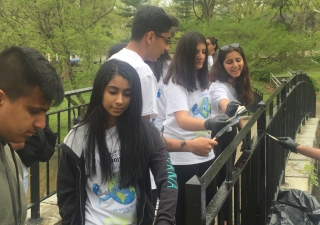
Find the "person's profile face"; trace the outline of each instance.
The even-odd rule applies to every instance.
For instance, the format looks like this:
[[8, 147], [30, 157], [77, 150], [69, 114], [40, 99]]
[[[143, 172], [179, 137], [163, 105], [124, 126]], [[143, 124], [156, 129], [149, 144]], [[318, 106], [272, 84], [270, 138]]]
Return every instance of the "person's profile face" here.
[[202, 68], [205, 61], [205, 57], [207, 56], [206, 51], [206, 45], [203, 43], [201, 42], [197, 44], [195, 60], [195, 67], [196, 69], [200, 69]]
[[154, 35], [153, 36], [152, 41], [150, 41], [150, 47], [149, 56], [147, 60], [154, 62], [166, 51], [168, 51], [170, 48], [171, 42], [171, 38], [172, 32], [170, 28], [168, 31], [160, 34], [157, 34], [153, 32]]
[[35, 133], [37, 129], [44, 129], [46, 122], [46, 112], [50, 109], [51, 103], [46, 100], [41, 90], [37, 85], [33, 90], [28, 96], [24, 96], [17, 99], [11, 102], [4, 92], [0, 89], [0, 119], [1, 123], [0, 130], [0, 137], [7, 141], [17, 143], [25, 141], [27, 137], [31, 137]]

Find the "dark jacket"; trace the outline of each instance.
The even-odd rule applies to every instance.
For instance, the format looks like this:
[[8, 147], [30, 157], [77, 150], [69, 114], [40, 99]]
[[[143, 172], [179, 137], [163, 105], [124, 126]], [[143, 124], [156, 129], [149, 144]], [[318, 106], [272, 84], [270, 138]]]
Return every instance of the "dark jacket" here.
[[0, 139], [0, 185], [1, 183], [0, 192], [0, 224], [7, 225], [24, 225], [26, 217], [27, 211], [26, 197], [24, 192], [22, 179], [23, 175], [22, 165], [20, 159], [16, 154], [14, 150], [7, 145]]
[[[137, 203], [137, 225], [151, 225], [154, 220], [154, 208], [151, 202], [151, 187], [149, 169], [150, 168], [154, 176], [157, 187], [157, 193], [160, 198], [160, 203], [155, 224], [175, 224], [175, 216], [178, 192], [176, 176], [174, 169], [170, 162], [169, 155], [166, 151], [164, 144], [160, 137], [159, 132], [154, 126], [150, 124], [150, 131], [153, 138], [154, 152], [149, 159], [149, 166], [144, 173], [143, 178], [139, 180], [136, 187]], [[57, 193], [59, 212], [62, 218], [62, 224], [66, 224], [71, 225], [75, 224], [80, 225], [85, 224], [85, 207], [86, 197], [85, 184], [87, 178], [85, 172], [85, 164], [83, 150], [83, 142], [85, 138], [86, 129], [85, 125], [71, 131], [65, 139], [64, 143], [59, 146], [63, 149], [60, 161], [57, 182]]]
[[26, 139], [24, 148], [18, 151], [17, 152], [21, 160], [26, 166], [26, 167], [30, 167], [35, 161], [45, 162], [50, 160], [50, 159], [54, 153], [55, 148], [55, 144], [57, 136], [49, 127], [45, 127], [44, 130], [37, 130], [37, 131], [33, 136], [29, 137]]

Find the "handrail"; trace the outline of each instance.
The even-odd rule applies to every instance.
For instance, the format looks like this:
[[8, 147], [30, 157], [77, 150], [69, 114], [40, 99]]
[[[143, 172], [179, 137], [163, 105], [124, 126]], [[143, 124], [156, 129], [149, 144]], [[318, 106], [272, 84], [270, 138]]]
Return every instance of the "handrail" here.
[[[193, 177], [186, 184], [186, 202], [189, 204], [186, 206], [187, 224], [211, 224], [218, 215], [218, 224], [223, 224], [219, 217], [227, 212], [228, 218], [228, 223], [252, 225], [258, 224], [263, 225], [268, 224], [271, 217], [274, 201], [276, 200], [280, 185], [284, 179], [284, 172], [288, 157], [288, 151], [283, 150], [281, 146], [270, 139], [266, 139], [265, 132], [270, 133], [275, 136], [289, 136], [294, 138], [301, 124], [301, 121], [315, 116], [315, 92], [310, 78], [305, 74], [296, 74], [285, 81], [285, 79], [266, 102], [259, 102], [259, 108], [256, 112], [225, 150], [220, 155], [202, 177]], [[205, 189], [208, 185], [216, 176], [224, 164], [226, 164], [227, 174], [225, 181], [219, 188], [216, 194], [206, 208], [205, 206]], [[243, 138], [249, 139], [249, 143], [250, 149], [244, 151], [233, 166], [232, 156]], [[257, 132], [251, 140], [251, 129], [255, 123], [257, 126]], [[267, 110], [270, 110], [267, 116]]]
[[273, 75], [274, 74], [270, 72], [270, 81], [273, 81], [278, 88], [281, 84], [281, 82]]
[[[247, 179], [242, 175], [247, 172], [248, 165], [253, 166], [253, 161], [259, 161], [264, 157], [273, 157], [266, 154], [261, 156], [261, 151], [263, 143], [270, 145], [271, 143], [265, 142], [265, 137], [264, 132], [266, 129], [271, 133], [284, 132], [284, 129], [273, 131], [274, 118], [281, 114], [281, 109], [286, 101], [286, 96], [294, 89], [302, 84], [310, 85], [306, 88], [300, 88], [300, 92], [295, 96], [297, 97], [307, 90], [311, 91], [313, 87], [305, 74], [294, 75], [287, 80], [287, 83], [282, 83], [279, 88], [275, 91], [265, 103], [261, 103], [245, 126], [237, 136], [202, 177], [198, 179], [199, 183], [207, 185], [210, 178], [215, 177], [217, 171], [221, 169], [222, 165], [229, 160], [229, 170], [231, 174], [228, 178], [222, 185], [215, 197], [217, 201], [211, 201], [206, 210], [207, 214], [207, 221], [212, 220], [212, 216], [220, 210], [222, 206], [213, 204], [216, 202], [225, 202], [227, 197], [223, 197], [227, 192], [234, 191], [236, 195], [242, 195], [236, 191], [241, 191], [241, 187], [244, 187], [243, 181], [239, 182], [239, 176], [241, 181]], [[81, 112], [86, 107], [88, 103], [72, 105], [71, 100], [80, 94], [91, 93], [92, 87], [67, 92], [65, 97], [68, 101], [68, 107], [59, 110], [51, 111], [47, 114], [47, 121], [51, 128], [59, 134], [57, 143], [61, 143], [62, 139], [73, 125], [72, 117], [80, 116]], [[44, 192], [40, 190], [37, 191], [34, 187], [39, 185], [39, 175], [37, 176], [34, 170], [39, 171], [36, 165], [32, 165], [30, 173], [30, 187], [32, 195], [35, 196], [28, 206], [31, 210], [31, 222], [39, 220], [40, 216], [39, 207], [40, 202], [45, 199], [56, 193], [55, 186], [55, 177], [50, 179], [49, 173], [51, 165], [57, 165], [61, 151], [57, 146], [55, 156], [49, 162], [45, 163], [46, 177], [45, 179], [46, 185]], [[229, 159], [234, 149], [241, 141], [244, 138], [250, 139], [251, 135], [251, 128], [255, 122], [258, 123], [258, 133], [251, 141], [251, 149], [244, 151], [234, 166], [231, 164]], [[273, 194], [262, 191], [266, 197], [259, 196], [259, 202], [263, 203], [259, 209], [260, 214], [264, 212], [267, 219], [268, 212], [266, 212], [270, 204], [268, 197]], [[305, 114], [300, 111], [308, 109], [313, 106], [310, 112], [306, 113], [311, 117], [315, 115], [315, 104], [310, 104], [311, 100], [315, 102], [315, 97], [310, 97], [310, 101], [304, 101], [300, 108], [299, 115]], [[262, 98], [263, 94], [258, 90], [254, 88], [254, 93]], [[238, 201], [235, 210], [236, 214], [240, 215], [240, 210], [236, 210], [240, 203]], [[295, 121], [293, 130], [296, 131], [299, 122]], [[294, 110], [295, 106], [286, 105], [287, 109]], [[241, 211], [241, 218], [245, 217], [245, 211]], [[267, 118], [266, 114], [266, 110], [270, 110]], [[192, 210], [191, 213], [186, 213], [193, 217]], [[291, 130], [286, 134], [291, 135]], [[268, 165], [264, 165], [266, 171]], [[199, 221], [192, 224], [200, 224]], [[295, 99], [294, 103], [300, 102]], [[259, 172], [263, 174], [262, 168]], [[251, 209], [252, 212], [256, 212], [256, 210]], [[302, 117], [295, 114], [293, 116]], [[293, 117], [289, 116], [292, 121]], [[279, 183], [280, 178], [276, 181]], [[241, 219], [235, 218], [236, 221]], [[243, 224], [251, 224], [250, 223], [241, 223]], [[255, 220], [253, 224], [257, 224]]]

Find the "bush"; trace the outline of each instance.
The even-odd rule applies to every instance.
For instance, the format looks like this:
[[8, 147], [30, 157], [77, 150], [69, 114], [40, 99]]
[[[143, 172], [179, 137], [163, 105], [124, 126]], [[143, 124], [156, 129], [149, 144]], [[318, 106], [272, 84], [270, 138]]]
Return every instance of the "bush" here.
[[317, 82], [314, 78], [309, 76], [309, 77], [313, 84], [314, 88], [316, 92], [320, 91], [320, 88]]
[[252, 69], [251, 72], [251, 77], [258, 81], [269, 82], [270, 80], [270, 72], [263, 70], [258, 70]]

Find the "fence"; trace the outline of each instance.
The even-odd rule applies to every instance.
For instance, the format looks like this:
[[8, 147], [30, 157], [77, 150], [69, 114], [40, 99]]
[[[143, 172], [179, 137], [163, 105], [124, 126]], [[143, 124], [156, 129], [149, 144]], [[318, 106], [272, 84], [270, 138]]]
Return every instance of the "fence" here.
[[[187, 209], [187, 217], [188, 224], [210, 224], [219, 212], [224, 202], [227, 210], [233, 213], [229, 220], [236, 224], [240, 224], [240, 218], [243, 224], [266, 224], [261, 222], [270, 214], [268, 210], [272, 207], [272, 203], [277, 193], [277, 189], [275, 184], [279, 184], [283, 175], [284, 166], [286, 162], [287, 152], [281, 150], [277, 151], [279, 147], [274, 143], [265, 141], [264, 130], [276, 136], [290, 136], [294, 137], [294, 135], [305, 115], [314, 116], [315, 108], [315, 97], [312, 84], [308, 77], [302, 73], [291, 77], [287, 84], [282, 84], [265, 104], [261, 102], [258, 109], [254, 103], [252, 111], [256, 112], [230, 145], [225, 150], [205, 174], [201, 178], [195, 177], [187, 183], [187, 202], [189, 202]], [[31, 208], [31, 218], [28, 223], [37, 223], [40, 219], [40, 202], [46, 199], [57, 192], [54, 188], [49, 188], [56, 185], [56, 174], [50, 176], [51, 167], [57, 165], [61, 150], [57, 146], [56, 153], [57, 157], [53, 157], [50, 161], [45, 163], [44, 170], [39, 172], [39, 163], [34, 163], [30, 169], [30, 203], [27, 208]], [[47, 114], [47, 124], [55, 131], [59, 133], [57, 143], [61, 143], [63, 138], [74, 124], [73, 120], [82, 114], [85, 110], [87, 103], [72, 106], [71, 102], [75, 102], [74, 98], [80, 95], [87, 97], [90, 95], [92, 88], [86, 88], [65, 93], [65, 97], [68, 101], [65, 109], [54, 111]], [[204, 190], [209, 181], [215, 177], [217, 173], [225, 163], [227, 163], [228, 173], [226, 181], [222, 185], [213, 199], [206, 208], [205, 204], [198, 198], [205, 195]], [[251, 128], [256, 122], [258, 125], [258, 133], [252, 140], [251, 150], [244, 151], [235, 165], [229, 159], [235, 149], [244, 138], [250, 139], [250, 135]], [[281, 129], [275, 129], [275, 123], [285, 121]], [[261, 93], [255, 89], [256, 102], [261, 97]], [[40, 184], [45, 187], [45, 192], [40, 194]], [[285, 113], [286, 109], [294, 110], [294, 114]], [[280, 161], [280, 165], [273, 165], [272, 160]], [[45, 178], [40, 181], [40, 173], [44, 173]], [[266, 152], [266, 148], [275, 148], [275, 151], [270, 151]], [[303, 99], [302, 105], [296, 105], [300, 99]], [[308, 101], [313, 104], [313, 109], [308, 105]], [[309, 101], [305, 100], [305, 95], [309, 95]], [[266, 119], [266, 109], [269, 113], [269, 117]], [[251, 201], [240, 201], [247, 198]], [[258, 217], [261, 223], [256, 223]], [[294, 121], [293, 125], [288, 121]], [[233, 191], [234, 195], [228, 195]], [[252, 219], [252, 213], [256, 216]], [[274, 177], [269, 175], [274, 173]], [[263, 186], [268, 183], [268, 187]], [[275, 118], [282, 118], [278, 120]]]
[[[315, 102], [316, 100], [314, 88], [310, 79], [306, 74], [294, 74], [287, 81], [283, 80], [281, 84], [265, 103], [261, 101], [257, 110], [241, 131], [205, 173], [202, 177], [195, 176], [186, 183], [186, 217], [187, 225], [202, 224], [212, 225], [217, 216], [219, 225], [225, 224], [221, 215], [228, 215], [227, 220], [228, 224], [263, 225], [268, 224], [273, 210], [273, 204], [276, 199], [280, 185], [284, 178], [284, 172], [288, 157], [288, 151], [281, 149], [282, 147], [274, 141], [266, 138], [265, 131], [275, 136], [290, 136], [294, 138], [301, 125], [310, 117], [315, 117]], [[219, 188], [216, 194], [207, 206], [205, 202], [205, 190], [207, 186], [216, 176], [224, 164], [226, 164], [227, 174], [225, 181]], [[235, 164], [233, 164], [232, 155], [240, 143], [245, 137], [250, 144], [250, 149], [243, 151]], [[257, 132], [251, 140], [251, 128], [256, 125], [257, 127]]]

